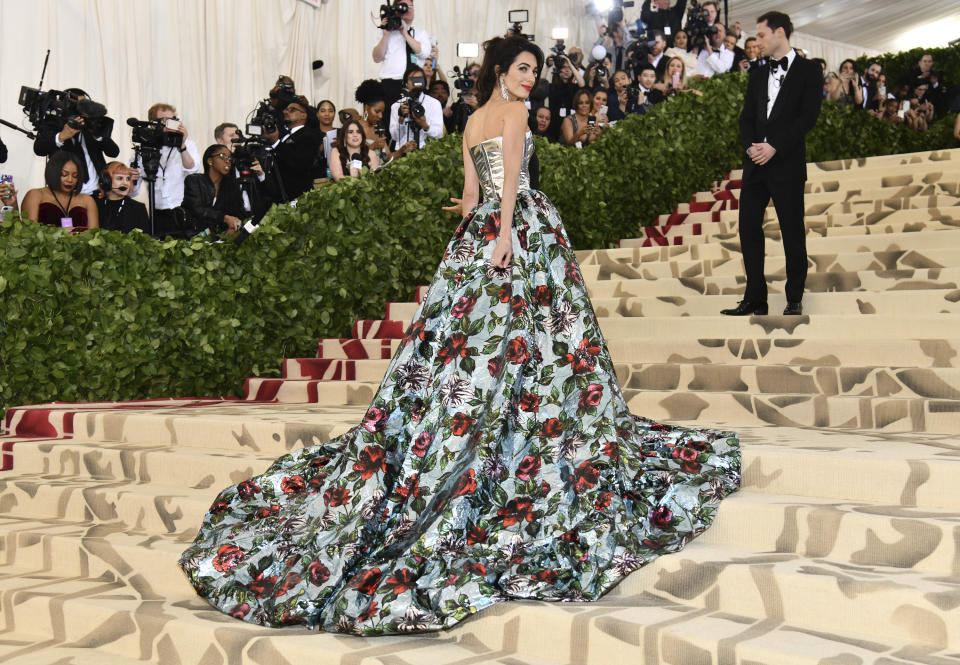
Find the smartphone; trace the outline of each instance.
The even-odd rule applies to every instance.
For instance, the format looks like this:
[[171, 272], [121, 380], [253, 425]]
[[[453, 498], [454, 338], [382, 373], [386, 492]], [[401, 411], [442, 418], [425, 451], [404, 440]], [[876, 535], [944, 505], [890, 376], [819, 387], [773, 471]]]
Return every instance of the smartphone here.
[[600, 114], [605, 115], [608, 113], [608, 106], [603, 104], [600, 108]]
[[592, 126], [596, 126], [596, 116], [592, 115], [591, 115], [589, 116], [588, 117], [588, 125]]
[[911, 105], [910, 101], [905, 101], [902, 103], [902, 107], [901, 111], [905, 113], [905, 112], [910, 110], [911, 106]]
[[181, 123], [179, 120], [173, 118], [169, 118], [165, 120], [165, 129], [172, 131], [177, 131], [180, 129]]
[[0, 185], [10, 183], [14, 182], [13, 181], [13, 176], [8, 174], [0, 174]]
[[672, 84], [674, 88], [675, 88], [679, 87], [680, 83], [680, 73], [678, 72], [674, 72], [672, 76]]

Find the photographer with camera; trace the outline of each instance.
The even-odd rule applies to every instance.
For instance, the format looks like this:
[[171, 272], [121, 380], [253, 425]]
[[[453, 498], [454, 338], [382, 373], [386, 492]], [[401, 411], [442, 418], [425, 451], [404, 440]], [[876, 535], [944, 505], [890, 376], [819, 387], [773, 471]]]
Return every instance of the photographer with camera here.
[[118, 161], [113, 161], [104, 168], [99, 177], [100, 194], [96, 200], [101, 229], [118, 231], [126, 233], [138, 228], [146, 234], [150, 234], [148, 210], [144, 204], [131, 198], [129, 194], [133, 191], [134, 177], [137, 171]]
[[459, 92], [458, 99], [448, 108], [442, 103], [444, 122], [447, 133], [462, 133], [470, 117], [478, 107], [475, 85], [480, 69], [479, 63], [471, 62], [461, 71], [458, 67], [454, 67], [454, 86]]
[[585, 87], [592, 91], [603, 90], [605, 91], [611, 89], [612, 70], [609, 56], [604, 55], [602, 59], [592, 63], [588, 67], [585, 75], [586, 83]]
[[288, 104], [283, 111], [283, 115], [286, 132], [272, 145], [276, 158], [276, 170], [282, 183], [282, 190], [276, 182], [271, 184], [278, 191], [273, 191], [273, 198], [277, 201], [290, 201], [310, 190], [313, 186], [317, 156], [322, 144], [322, 138], [317, 131], [307, 126], [307, 119], [314, 109], [303, 99]]
[[425, 90], [426, 78], [422, 68], [416, 65], [410, 65], [404, 78], [403, 97], [391, 106], [390, 125], [390, 133], [395, 143], [395, 156], [402, 156], [412, 151], [423, 147], [428, 137], [436, 139], [442, 138], [444, 129], [442, 108], [437, 100], [427, 95]]
[[574, 107], [574, 96], [581, 89], [585, 87], [585, 82], [579, 70], [565, 53], [561, 51], [547, 58], [548, 65], [552, 66], [552, 75], [550, 79], [548, 97], [550, 110], [553, 116], [554, 132], [559, 135], [561, 122]]
[[367, 144], [370, 150], [375, 152], [381, 165], [385, 164], [392, 159], [387, 128], [384, 117], [386, 112], [385, 94], [382, 84], [374, 79], [369, 79], [362, 82], [355, 91], [355, 100], [361, 104], [362, 115], [358, 120], [363, 129]]
[[243, 218], [248, 216], [249, 211], [245, 210], [238, 180], [234, 175], [232, 154], [229, 148], [215, 143], [205, 150], [202, 158], [203, 172], [190, 175], [186, 178], [183, 206], [191, 236], [207, 231], [211, 234], [226, 232], [230, 236], [239, 230]]
[[645, 0], [641, 9], [641, 19], [648, 31], [656, 30], [662, 32], [666, 39], [668, 46], [675, 46], [675, 37], [681, 29], [686, 5], [685, 0], [677, 0], [671, 8], [671, 0]]
[[401, 97], [408, 66], [412, 64], [422, 65], [431, 54], [431, 38], [425, 29], [412, 27], [415, 17], [414, 0], [395, 0], [392, 4], [382, 5], [380, 9], [382, 37], [373, 50], [373, 61], [381, 65], [380, 76], [386, 95], [385, 101], [388, 110], [387, 125], [392, 126], [391, 110], [394, 103]]
[[716, 74], [729, 72], [733, 66], [734, 52], [727, 48], [726, 41], [727, 32], [725, 27], [722, 23], [718, 23], [713, 26], [715, 29], [709, 37], [704, 42], [704, 47], [699, 51], [697, 73], [706, 78], [710, 78]]
[[23, 216], [44, 225], [68, 228], [76, 227], [99, 228], [99, 217], [97, 207], [93, 197], [82, 193], [81, 189], [84, 183], [80, 180], [81, 168], [80, 159], [72, 152], [62, 150], [53, 154], [47, 162], [44, 175], [46, 186], [29, 190], [24, 197], [22, 205]]
[[37, 128], [37, 137], [34, 143], [34, 153], [39, 156], [49, 156], [62, 149], [77, 156], [80, 165], [81, 193], [90, 195], [98, 190], [98, 175], [107, 163], [104, 156], [113, 157], [119, 156], [119, 147], [111, 138], [113, 120], [106, 116], [106, 108], [90, 100], [86, 92], [77, 88], [68, 88], [65, 92], [69, 103], [67, 120], [57, 117], [46, 117]]

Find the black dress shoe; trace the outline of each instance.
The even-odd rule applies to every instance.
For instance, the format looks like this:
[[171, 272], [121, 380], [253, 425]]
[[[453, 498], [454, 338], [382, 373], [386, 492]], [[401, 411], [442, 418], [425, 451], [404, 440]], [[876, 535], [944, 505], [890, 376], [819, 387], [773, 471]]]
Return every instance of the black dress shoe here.
[[761, 315], [768, 315], [768, 306], [766, 302], [753, 302], [746, 300], [740, 302], [736, 308], [721, 310], [721, 314], [725, 315], [734, 316]]
[[788, 301], [786, 306], [783, 311], [783, 315], [802, 315], [803, 311], [802, 302], [790, 302]]

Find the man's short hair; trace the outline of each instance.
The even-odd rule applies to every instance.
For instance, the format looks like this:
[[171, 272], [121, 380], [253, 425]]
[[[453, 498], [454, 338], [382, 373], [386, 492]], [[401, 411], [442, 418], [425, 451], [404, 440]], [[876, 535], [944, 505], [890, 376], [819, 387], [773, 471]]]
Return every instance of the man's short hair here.
[[176, 108], [170, 104], [164, 103], [157, 103], [148, 108], [148, 120], [153, 121], [158, 119], [159, 112], [164, 111], [171, 111], [175, 114], [176, 112]]
[[426, 74], [422, 67], [416, 64], [411, 63], [407, 68], [405, 72], [403, 77], [403, 81], [406, 82], [411, 75], [411, 74], [418, 73], [422, 75], [426, 80]]
[[651, 41], [657, 39], [658, 37], [664, 41], [666, 41], [666, 37], [663, 31], [658, 29], [653, 29], [655, 30], [651, 30], [649, 34]]
[[718, 13], [719, 15], [719, 7], [718, 3], [714, 0], [706, 0], [708, 1], [702, 3], [701, 7], [705, 7], [708, 5], [712, 5]]
[[229, 122], [225, 122], [216, 126], [214, 131], [215, 141], [219, 142], [223, 138], [225, 131], [229, 128], [239, 129], [238, 125]]
[[748, 37], [747, 37], [744, 43], [745, 46], [751, 42], [752, 42], [756, 41], [756, 37], [752, 36]]
[[786, 37], [789, 38], [793, 31], [793, 26], [789, 16], [783, 12], [771, 11], [763, 14], [757, 18], [757, 24], [766, 22], [772, 32], [779, 28], [783, 28]]
[[441, 79], [437, 79], [430, 84], [429, 88], [439, 87], [445, 90], [449, 96], [450, 90], [449, 84], [445, 81]]

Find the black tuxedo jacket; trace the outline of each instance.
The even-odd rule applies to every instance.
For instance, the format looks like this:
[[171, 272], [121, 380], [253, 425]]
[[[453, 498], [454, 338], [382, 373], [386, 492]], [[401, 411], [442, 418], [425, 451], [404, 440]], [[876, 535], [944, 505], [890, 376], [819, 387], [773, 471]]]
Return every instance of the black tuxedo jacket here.
[[[740, 134], [744, 155], [744, 181], [763, 178], [773, 182], [782, 182], [794, 180], [806, 180], [806, 156], [805, 137], [817, 122], [823, 97], [823, 84], [822, 71], [819, 64], [798, 56], [794, 60], [782, 84], [769, 118], [767, 116], [769, 64], [751, 70], [740, 121]], [[752, 144], [767, 142], [777, 151], [774, 157], [764, 166], [756, 166], [745, 152]]]
[[[79, 181], [81, 185], [89, 181], [90, 175], [87, 171], [87, 166], [83, 148], [79, 139], [80, 134], [66, 141], [60, 149], [56, 144], [56, 137], [63, 128], [63, 122], [59, 119], [52, 121], [47, 121], [41, 124], [37, 131], [37, 137], [34, 143], [34, 153], [39, 156], [49, 156], [60, 150], [64, 150], [76, 155], [80, 164]], [[96, 139], [89, 130], [84, 129], [81, 133], [92, 162], [99, 176], [106, 164], [104, 155], [115, 159], [119, 154], [119, 147], [110, 137], [110, 131], [105, 132], [106, 136], [101, 140]], [[110, 129], [112, 129], [112, 119], [110, 122]]]
[[318, 152], [322, 143], [322, 139], [318, 132], [305, 125], [303, 128], [281, 140], [275, 151], [278, 169], [283, 181], [283, 186], [288, 200], [292, 200], [312, 188], [315, 175], [315, 163]]

